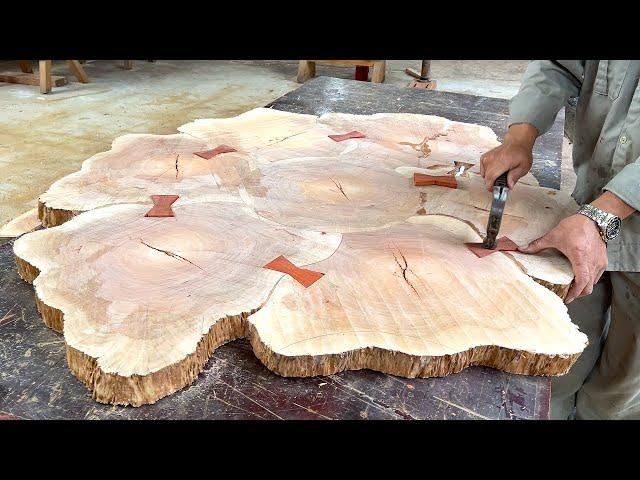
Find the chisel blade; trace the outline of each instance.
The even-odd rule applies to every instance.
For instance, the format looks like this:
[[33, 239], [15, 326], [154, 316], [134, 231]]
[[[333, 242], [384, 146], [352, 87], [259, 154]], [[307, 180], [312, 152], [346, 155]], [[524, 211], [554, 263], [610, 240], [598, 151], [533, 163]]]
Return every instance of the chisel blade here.
[[486, 229], [487, 233], [482, 246], [487, 249], [496, 249], [496, 241], [499, 231], [509, 190], [507, 184], [507, 172], [498, 177], [494, 183], [492, 204]]

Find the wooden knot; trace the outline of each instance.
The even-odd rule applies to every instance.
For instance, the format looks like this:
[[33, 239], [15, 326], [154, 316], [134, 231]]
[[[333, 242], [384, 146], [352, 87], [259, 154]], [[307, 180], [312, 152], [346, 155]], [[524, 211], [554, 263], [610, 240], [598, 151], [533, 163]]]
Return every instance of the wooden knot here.
[[484, 248], [482, 243], [464, 243], [474, 254], [480, 258], [487, 256], [495, 252], [502, 251], [517, 251], [518, 245], [510, 239], [505, 236], [497, 240], [495, 249], [488, 249]]
[[173, 217], [174, 213], [171, 206], [179, 197], [178, 195], [151, 195], [151, 198], [154, 205], [145, 215], [145, 217]]
[[334, 135], [328, 135], [330, 136], [328, 137], [337, 142], [345, 141], [345, 140], [357, 138], [365, 138], [366, 136], [362, 133], [358, 131], [352, 131], [344, 134]]
[[264, 268], [284, 273], [289, 275], [305, 287], [306, 289], [321, 278], [324, 274], [322, 273], [300, 268], [291, 263], [291, 262], [282, 255], [263, 266]]
[[414, 186], [426, 186], [435, 185], [457, 189], [457, 181], [454, 175], [440, 175], [440, 176], [421, 174], [423, 173], [414, 173]]
[[234, 152], [238, 151], [234, 148], [223, 144], [211, 150], [204, 151], [198, 152], [194, 152], [194, 154], [202, 158], [206, 159], [210, 159], [220, 154]]

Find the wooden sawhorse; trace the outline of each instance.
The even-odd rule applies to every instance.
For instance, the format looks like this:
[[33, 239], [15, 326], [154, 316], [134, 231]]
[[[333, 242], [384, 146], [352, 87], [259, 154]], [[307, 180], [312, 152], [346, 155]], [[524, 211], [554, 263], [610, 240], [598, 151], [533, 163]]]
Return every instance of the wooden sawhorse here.
[[300, 60], [298, 69], [297, 82], [302, 83], [314, 77], [317, 63], [339, 65], [352, 65], [358, 67], [373, 67], [371, 79], [371, 83], [380, 83], [384, 82], [385, 76], [386, 60]]
[[[12, 83], [31, 85], [39, 85], [41, 93], [45, 94], [50, 92], [53, 86], [62, 86], [68, 83], [66, 77], [52, 75], [52, 60], [39, 60], [39, 71], [37, 75], [33, 73], [32, 65], [30, 60], [19, 60], [18, 63], [22, 73], [11, 72], [0, 73], [0, 81]], [[89, 79], [81, 64], [78, 60], [66, 60], [71, 71], [80, 83], [88, 83]]]

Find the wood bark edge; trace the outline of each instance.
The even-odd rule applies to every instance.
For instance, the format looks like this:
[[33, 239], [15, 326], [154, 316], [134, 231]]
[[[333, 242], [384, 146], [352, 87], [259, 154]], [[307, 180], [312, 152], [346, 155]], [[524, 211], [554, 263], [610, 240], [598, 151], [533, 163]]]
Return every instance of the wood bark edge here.
[[[96, 359], [66, 344], [66, 360], [73, 374], [87, 386], [95, 400], [101, 403], [138, 406], [150, 404], [191, 384], [204, 369], [205, 365], [219, 346], [240, 338], [248, 338], [255, 355], [270, 371], [285, 377], [293, 376], [297, 377], [329, 375], [348, 370], [368, 369], [407, 378], [426, 377], [439, 377], [459, 372], [470, 366], [485, 366], [495, 368], [509, 373], [545, 376], [556, 376], [566, 374], [580, 354], [568, 355], [551, 355], [519, 351], [494, 345], [478, 346], [451, 355], [435, 356], [420, 356], [374, 347], [361, 348], [337, 354], [292, 356], [282, 355], [270, 349], [260, 338], [255, 328], [247, 319], [254, 311], [219, 319], [200, 340], [195, 351], [180, 361], [147, 375], [133, 375], [129, 377], [105, 372], [100, 368]], [[59, 333], [63, 333], [64, 316], [61, 311], [45, 304], [36, 294], [36, 304], [45, 324]], [[22, 278], [31, 283], [38, 276], [39, 270], [16, 256], [19, 272]], [[565, 296], [569, 286], [556, 286], [550, 289], [556, 293], [564, 291]]]
[[81, 212], [47, 207], [45, 203], [38, 201], [38, 217], [45, 228], [55, 227], [64, 223], [70, 220]]

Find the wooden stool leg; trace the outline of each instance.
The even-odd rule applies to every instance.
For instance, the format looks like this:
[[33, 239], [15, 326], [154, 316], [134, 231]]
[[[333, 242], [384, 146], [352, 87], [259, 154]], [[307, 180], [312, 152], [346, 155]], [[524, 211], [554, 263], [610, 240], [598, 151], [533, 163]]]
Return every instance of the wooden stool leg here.
[[45, 94], [50, 92], [52, 88], [52, 60], [39, 60], [39, 69], [40, 89], [41, 93]]
[[376, 61], [374, 63], [371, 81], [374, 83], [380, 83], [384, 82], [385, 77], [386, 61]]
[[33, 73], [32, 65], [30, 60], [19, 60], [18, 63], [20, 68], [23, 73]]
[[303, 83], [311, 78], [315, 77], [316, 66], [315, 62], [310, 61], [306, 60], [300, 60], [298, 69], [297, 82]]
[[124, 69], [127, 70], [131, 70], [133, 67], [133, 61], [131, 60], [124, 60]]
[[89, 81], [88, 77], [86, 73], [81, 65], [78, 60], [67, 60], [67, 64], [74, 75], [80, 83], [88, 83]]

